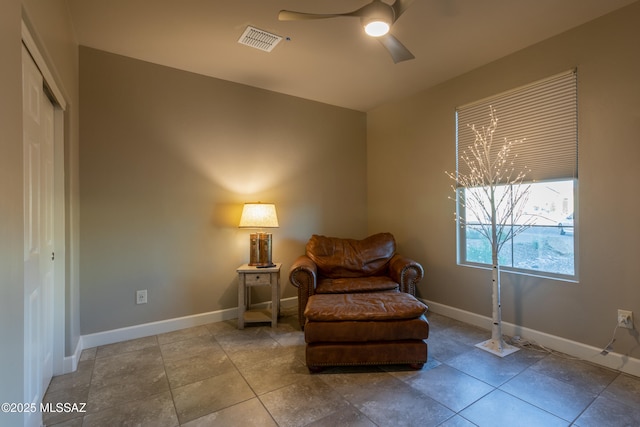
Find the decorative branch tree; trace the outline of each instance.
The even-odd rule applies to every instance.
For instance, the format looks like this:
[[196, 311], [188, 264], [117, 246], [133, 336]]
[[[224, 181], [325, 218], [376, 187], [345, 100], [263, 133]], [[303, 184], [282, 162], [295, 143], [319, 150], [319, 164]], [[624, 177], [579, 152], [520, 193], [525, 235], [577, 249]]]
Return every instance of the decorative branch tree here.
[[483, 126], [480, 130], [473, 125], [467, 125], [475, 133], [475, 142], [461, 153], [459, 162], [466, 164], [466, 173], [446, 173], [456, 184], [452, 186], [458, 206], [457, 218], [461, 227], [476, 230], [489, 241], [491, 247], [492, 269], [492, 302], [493, 306], [491, 339], [478, 344], [478, 347], [503, 357], [519, 349], [505, 343], [502, 335], [500, 286], [499, 253], [504, 245], [533, 224], [532, 218], [524, 217], [524, 209], [529, 196], [530, 186], [522, 184], [528, 170], [516, 171], [513, 165], [511, 149], [514, 143], [521, 143], [524, 139], [509, 141], [505, 138], [502, 147], [493, 147], [493, 139], [498, 123], [494, 108], [490, 106], [490, 123], [487, 127]]

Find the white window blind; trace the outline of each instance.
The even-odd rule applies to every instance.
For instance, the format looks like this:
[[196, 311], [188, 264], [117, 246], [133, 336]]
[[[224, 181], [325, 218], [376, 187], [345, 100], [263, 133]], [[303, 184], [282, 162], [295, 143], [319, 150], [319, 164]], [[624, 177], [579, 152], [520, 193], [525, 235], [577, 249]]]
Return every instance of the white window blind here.
[[525, 179], [527, 181], [570, 178], [577, 178], [577, 82], [575, 69], [486, 99], [462, 106], [456, 109], [457, 127], [458, 173], [468, 175], [467, 165], [459, 156], [474, 143], [475, 136], [470, 126], [475, 125], [476, 129], [490, 125], [490, 107], [495, 108], [495, 115], [498, 119], [497, 129], [494, 135], [491, 157], [495, 158], [496, 154], [504, 144], [505, 138], [510, 141], [524, 139], [512, 146], [511, 157], [516, 171], [529, 170]]

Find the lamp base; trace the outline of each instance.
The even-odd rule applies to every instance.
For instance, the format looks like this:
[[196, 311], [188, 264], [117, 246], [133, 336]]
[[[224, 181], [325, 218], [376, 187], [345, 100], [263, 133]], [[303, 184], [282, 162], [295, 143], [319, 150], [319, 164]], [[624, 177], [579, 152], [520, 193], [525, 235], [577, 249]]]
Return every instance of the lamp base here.
[[259, 232], [250, 234], [250, 260], [249, 265], [258, 267], [259, 268], [265, 268], [274, 266], [272, 259], [272, 233], [265, 233]]
[[268, 264], [262, 265], [262, 264], [254, 266], [257, 268], [271, 268], [276, 266], [276, 264], [274, 263], [270, 264]]

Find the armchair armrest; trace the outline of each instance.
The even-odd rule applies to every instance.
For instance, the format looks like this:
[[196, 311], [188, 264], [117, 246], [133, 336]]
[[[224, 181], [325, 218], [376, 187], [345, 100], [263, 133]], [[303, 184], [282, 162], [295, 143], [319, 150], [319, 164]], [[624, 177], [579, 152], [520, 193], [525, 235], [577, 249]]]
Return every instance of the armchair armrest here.
[[411, 294], [415, 296], [416, 290], [416, 286], [424, 276], [424, 271], [421, 265], [412, 259], [396, 254], [391, 258], [389, 265], [389, 271], [390, 277], [400, 285], [400, 291]]
[[309, 297], [314, 295], [317, 281], [317, 266], [310, 258], [305, 255], [301, 255], [295, 260], [291, 267], [289, 275], [289, 279], [292, 285], [298, 288], [298, 313], [301, 329], [304, 329], [304, 325], [306, 320], [304, 316], [304, 311], [306, 307]]

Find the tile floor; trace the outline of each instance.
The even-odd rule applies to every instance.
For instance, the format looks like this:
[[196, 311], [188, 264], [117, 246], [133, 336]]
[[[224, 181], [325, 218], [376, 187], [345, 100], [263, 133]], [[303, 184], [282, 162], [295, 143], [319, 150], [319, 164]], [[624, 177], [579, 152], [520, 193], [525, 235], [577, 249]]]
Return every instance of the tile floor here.
[[45, 403], [86, 403], [86, 413], [46, 413], [44, 421], [47, 426], [276, 426], [515, 426], [640, 426], [640, 379], [559, 355], [526, 348], [502, 359], [473, 347], [490, 336], [488, 332], [437, 314], [430, 313], [429, 361], [421, 371], [408, 370], [402, 366], [328, 369], [319, 374], [310, 375], [304, 364], [304, 341], [294, 313], [285, 313], [276, 331], [267, 326], [253, 325], [238, 331], [235, 321], [227, 321], [85, 350], [76, 372], [53, 378], [45, 397]]

